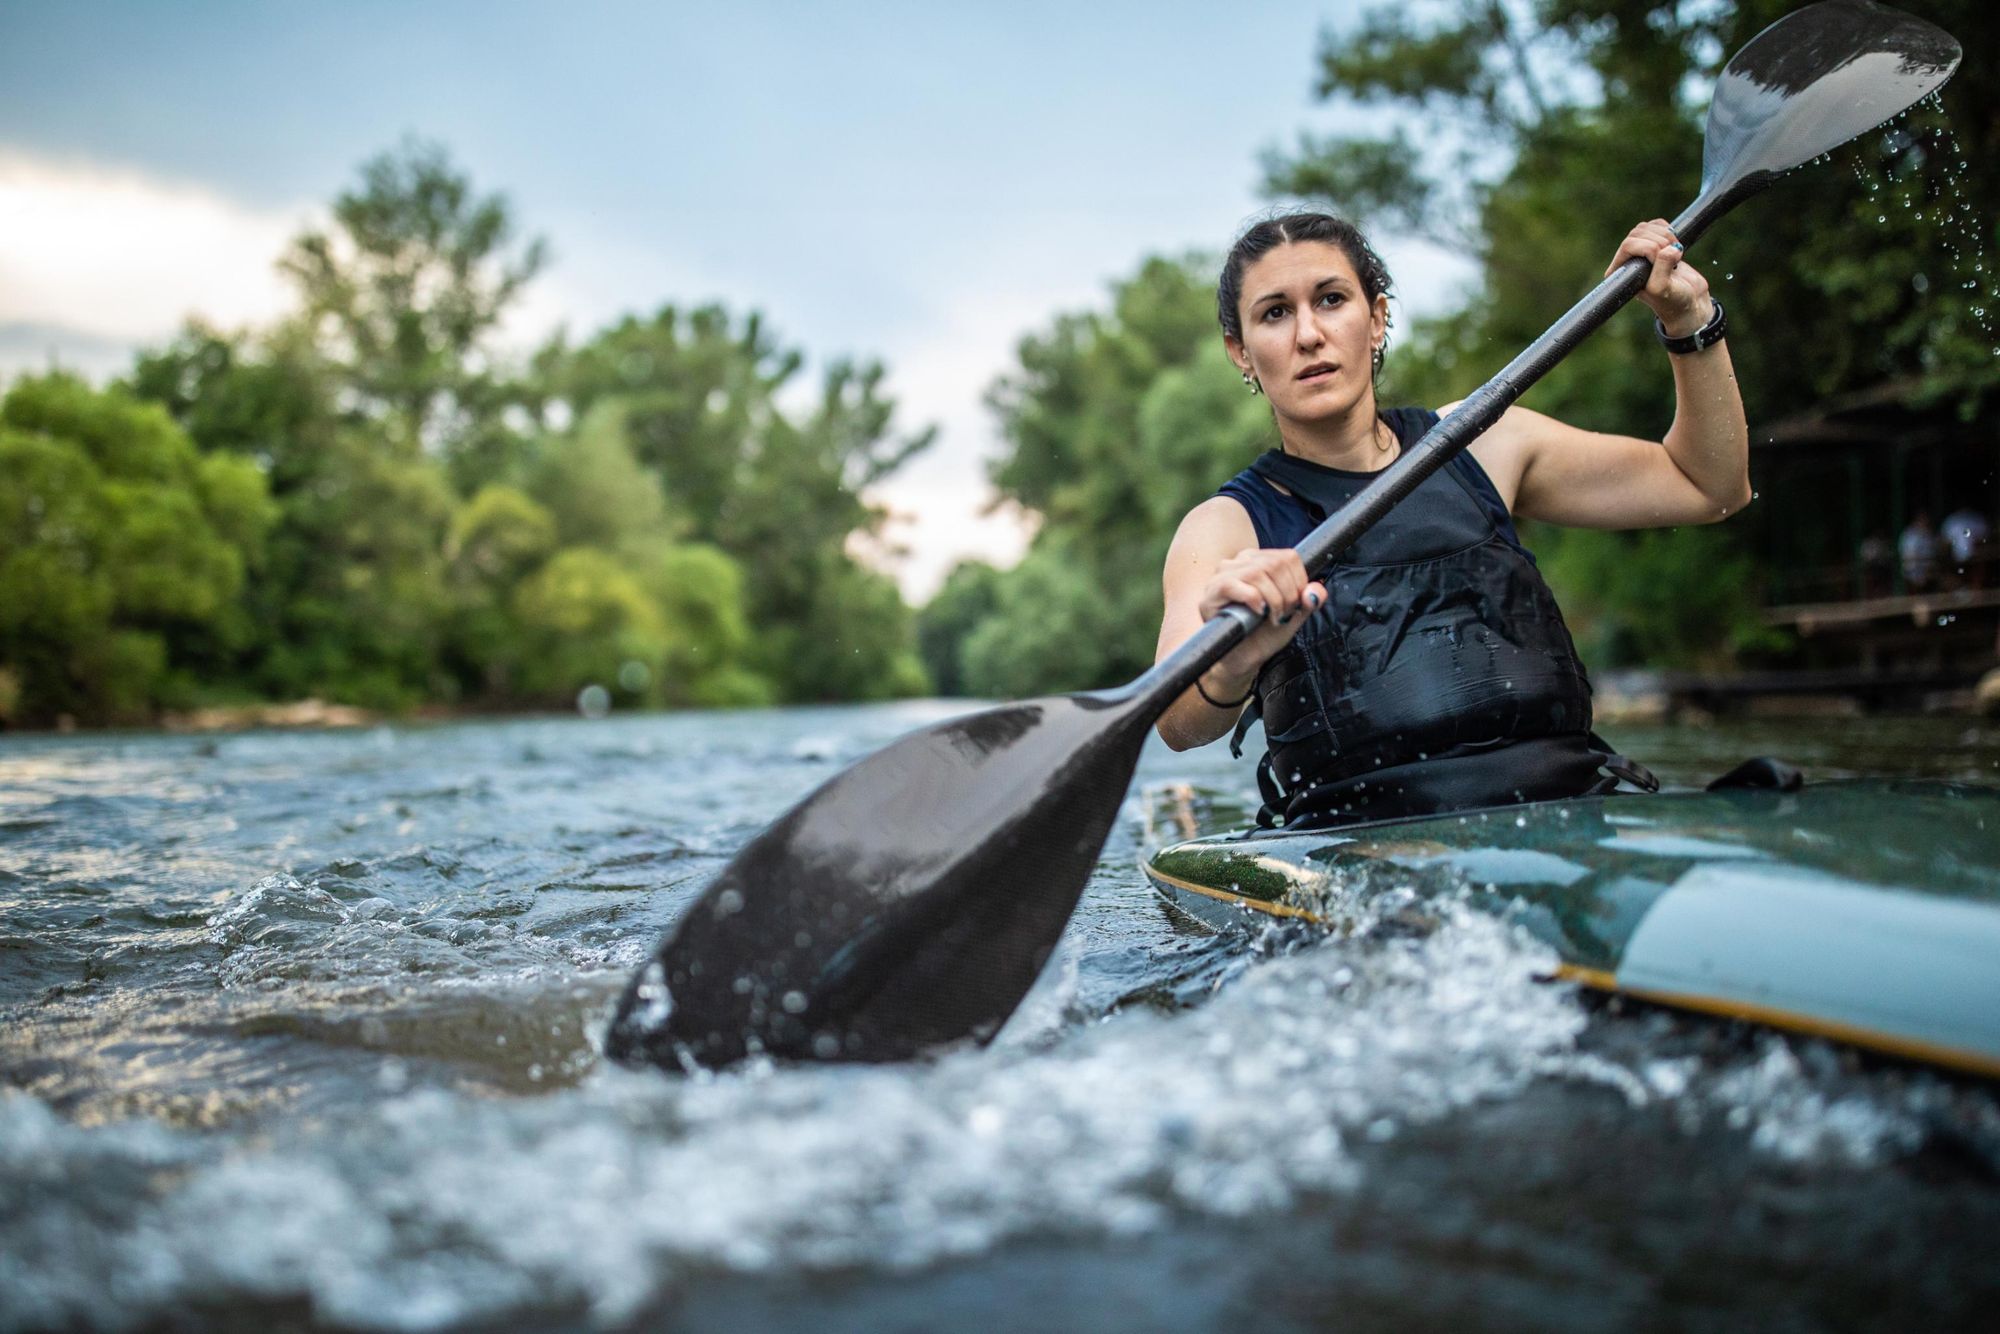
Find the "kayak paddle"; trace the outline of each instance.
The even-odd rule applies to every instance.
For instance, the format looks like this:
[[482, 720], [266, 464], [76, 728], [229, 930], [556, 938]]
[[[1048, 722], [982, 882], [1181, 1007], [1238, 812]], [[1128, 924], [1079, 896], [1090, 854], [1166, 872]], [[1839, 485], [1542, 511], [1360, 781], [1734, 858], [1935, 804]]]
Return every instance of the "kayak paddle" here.
[[[671, 1068], [720, 1067], [761, 1052], [775, 1057], [872, 1061], [904, 1059], [956, 1042], [991, 1038], [1025, 995], [1063, 932], [1120, 808], [1148, 731], [1164, 709], [1259, 622], [1254, 611], [1229, 605], [1152, 669], [1124, 687], [1016, 702], [937, 724], [898, 740], [825, 783], [741, 849], [679, 921], [625, 990], [606, 1038], [608, 1056]], [[1961, 59], [1958, 43], [1939, 28], [1868, 0], [1823, 0], [1780, 19], [1740, 50], [1718, 78], [1707, 120], [1701, 194], [1672, 225], [1684, 246], [1756, 189], [1903, 112], [1946, 82]], [[1298, 547], [1308, 570], [1320, 569], [1492, 424], [1521, 394], [1644, 287], [1649, 263], [1629, 259]]]

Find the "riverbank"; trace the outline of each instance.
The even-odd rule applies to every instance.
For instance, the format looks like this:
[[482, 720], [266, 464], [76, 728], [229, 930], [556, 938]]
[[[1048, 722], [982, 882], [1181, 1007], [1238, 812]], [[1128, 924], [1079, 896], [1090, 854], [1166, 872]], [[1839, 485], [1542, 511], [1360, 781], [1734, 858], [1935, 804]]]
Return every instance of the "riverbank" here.
[[[1695, 674], [1639, 670], [1603, 673], [1595, 678], [1594, 711], [1598, 726], [1650, 725], [1699, 721], [1720, 715], [1780, 719], [1949, 716], [2000, 719], [2000, 668], [1972, 685], [1946, 690], [1901, 690], [1896, 683], [1818, 673]], [[264, 730], [342, 730], [394, 723], [524, 719], [569, 716], [565, 710], [485, 708], [433, 704], [398, 713], [312, 699], [216, 705], [164, 713], [139, 729], [177, 734], [224, 734]], [[133, 727], [82, 725], [66, 717], [47, 727], [0, 727], [0, 736], [132, 731]], [[702, 710], [646, 710], [650, 713], [698, 712]]]

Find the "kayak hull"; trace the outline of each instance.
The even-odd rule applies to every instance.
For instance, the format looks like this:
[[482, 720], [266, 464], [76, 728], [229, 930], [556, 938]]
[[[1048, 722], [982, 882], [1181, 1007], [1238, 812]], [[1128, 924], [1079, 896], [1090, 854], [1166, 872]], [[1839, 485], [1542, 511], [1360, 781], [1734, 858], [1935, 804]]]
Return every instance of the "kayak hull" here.
[[2000, 1077], [2000, 788], [1911, 780], [1857, 780], [1810, 785], [1792, 793], [1746, 790], [1587, 798], [1305, 832], [1275, 832], [1196, 839], [1161, 848], [1142, 863], [1150, 883], [1181, 914], [1211, 929], [1241, 929], [1283, 918], [1340, 931], [1366, 919], [1386, 900], [1456, 898], [1516, 922], [1557, 952], [1559, 975], [1596, 990], [1756, 1022], [1989, 1077]]

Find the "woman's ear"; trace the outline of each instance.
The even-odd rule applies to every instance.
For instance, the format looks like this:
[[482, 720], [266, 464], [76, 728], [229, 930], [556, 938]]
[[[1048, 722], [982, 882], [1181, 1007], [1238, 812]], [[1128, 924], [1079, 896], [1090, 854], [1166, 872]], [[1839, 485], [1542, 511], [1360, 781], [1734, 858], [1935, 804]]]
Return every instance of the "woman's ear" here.
[[1225, 332], [1223, 339], [1228, 356], [1239, 371], [1246, 375], [1251, 374], [1251, 367], [1247, 352], [1239, 339]]
[[1378, 293], [1373, 302], [1371, 313], [1371, 346], [1378, 350], [1383, 346], [1387, 333], [1390, 311], [1389, 299], [1386, 293]]

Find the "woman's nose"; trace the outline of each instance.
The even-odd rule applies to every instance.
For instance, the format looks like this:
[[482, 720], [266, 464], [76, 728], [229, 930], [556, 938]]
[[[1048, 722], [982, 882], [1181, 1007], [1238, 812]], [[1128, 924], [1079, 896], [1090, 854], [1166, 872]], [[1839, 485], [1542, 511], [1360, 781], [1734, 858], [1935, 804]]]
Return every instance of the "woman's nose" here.
[[1309, 309], [1302, 311], [1296, 323], [1296, 336], [1299, 349], [1308, 352], [1316, 350], [1326, 342], [1324, 333], [1319, 327], [1314, 313]]

